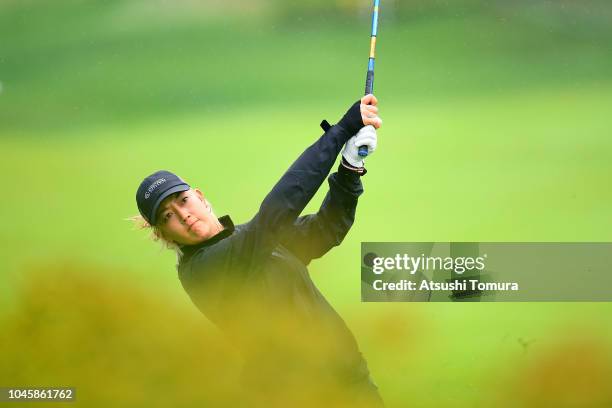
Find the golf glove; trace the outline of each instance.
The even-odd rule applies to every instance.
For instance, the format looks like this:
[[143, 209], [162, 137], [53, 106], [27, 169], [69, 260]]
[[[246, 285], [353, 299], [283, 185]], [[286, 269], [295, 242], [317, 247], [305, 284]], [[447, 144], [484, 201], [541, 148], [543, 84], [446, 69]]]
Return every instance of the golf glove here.
[[369, 125], [361, 128], [356, 135], [349, 139], [346, 143], [342, 151], [342, 155], [348, 163], [352, 166], [359, 168], [364, 166], [364, 162], [363, 157], [358, 154], [359, 147], [364, 145], [368, 147], [368, 156], [373, 153], [377, 146], [377, 136], [375, 128], [371, 125]]

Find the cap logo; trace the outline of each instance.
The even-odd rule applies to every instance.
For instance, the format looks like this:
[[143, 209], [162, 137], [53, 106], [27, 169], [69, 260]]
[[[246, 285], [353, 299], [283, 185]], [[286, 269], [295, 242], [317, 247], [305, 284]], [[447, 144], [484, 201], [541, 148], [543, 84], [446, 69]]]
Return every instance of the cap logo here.
[[148, 187], [147, 191], [144, 196], [146, 200], [147, 199], [148, 199], [153, 191], [158, 187], [167, 181], [166, 180], [165, 178], [160, 178], [155, 181]]

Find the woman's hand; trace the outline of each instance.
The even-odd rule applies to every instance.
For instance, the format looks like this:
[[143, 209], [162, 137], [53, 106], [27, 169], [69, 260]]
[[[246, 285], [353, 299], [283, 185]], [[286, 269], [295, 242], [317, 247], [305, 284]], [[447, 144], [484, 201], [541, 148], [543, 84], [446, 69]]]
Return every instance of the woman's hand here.
[[373, 126], [364, 126], [357, 134], [347, 141], [342, 151], [342, 155], [347, 162], [352, 166], [359, 168], [364, 167], [364, 158], [359, 155], [359, 147], [364, 146], [368, 147], [368, 156], [370, 156], [375, 150], [377, 146], [377, 136], [376, 131]]
[[344, 128], [349, 135], [355, 135], [362, 127], [370, 125], [377, 129], [382, 125], [382, 120], [378, 115], [378, 102], [375, 96], [370, 93], [354, 103], [344, 115], [338, 123], [340, 127]]
[[377, 129], [381, 127], [382, 123], [382, 119], [378, 115], [378, 102], [376, 97], [372, 94], [369, 94], [361, 98], [360, 111], [362, 119], [364, 125], [372, 125]]

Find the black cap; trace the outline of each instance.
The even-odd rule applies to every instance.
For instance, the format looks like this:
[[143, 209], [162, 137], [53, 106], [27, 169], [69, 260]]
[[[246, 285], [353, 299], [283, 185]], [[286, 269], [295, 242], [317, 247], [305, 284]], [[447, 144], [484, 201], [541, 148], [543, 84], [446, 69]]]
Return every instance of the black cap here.
[[164, 170], [160, 170], [146, 177], [141, 183], [136, 194], [136, 201], [140, 213], [150, 225], [155, 225], [156, 221], [156, 214], [160, 204], [165, 198], [174, 193], [189, 190], [190, 186], [178, 176], [171, 172]]

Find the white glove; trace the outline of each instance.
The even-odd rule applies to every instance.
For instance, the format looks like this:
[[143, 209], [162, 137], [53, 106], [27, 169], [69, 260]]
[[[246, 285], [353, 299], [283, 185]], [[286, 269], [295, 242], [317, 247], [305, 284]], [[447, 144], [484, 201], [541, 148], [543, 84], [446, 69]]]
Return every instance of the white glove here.
[[375, 128], [371, 125], [368, 125], [361, 128], [356, 135], [347, 141], [342, 151], [342, 155], [351, 166], [358, 167], [364, 167], [364, 158], [358, 154], [359, 147], [364, 145], [368, 147], [368, 156], [373, 153], [377, 146], [377, 136]]

